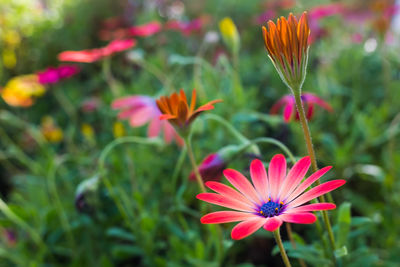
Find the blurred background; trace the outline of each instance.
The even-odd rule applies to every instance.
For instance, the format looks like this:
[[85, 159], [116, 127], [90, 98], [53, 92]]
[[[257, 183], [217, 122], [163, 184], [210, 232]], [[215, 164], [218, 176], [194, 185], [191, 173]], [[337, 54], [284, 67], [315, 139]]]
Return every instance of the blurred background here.
[[[130, 96], [143, 96], [143, 103], [183, 88], [189, 94], [196, 87], [200, 104], [215, 99], [224, 99], [209, 116], [200, 117], [193, 127], [193, 144], [197, 161], [205, 169], [210, 166], [203, 159], [229, 145], [239, 145], [244, 141], [267, 136], [280, 141], [298, 158], [306, 155], [301, 128], [294, 114], [289, 122], [283, 118], [281, 109], [270, 110], [289, 91], [279, 78], [264, 48], [261, 27], [291, 12], [298, 17], [307, 10], [311, 30], [308, 71], [303, 90], [316, 96], [327, 103], [308, 103], [310, 123], [319, 166], [334, 166], [325, 179], [347, 179], [347, 185], [332, 194], [338, 209], [330, 213], [337, 241], [336, 257], [341, 266], [398, 266], [400, 262], [400, 213], [400, 142], [399, 137], [400, 125], [400, 3], [388, 0], [309, 1], [279, 0], [248, 1], [112, 0], [2, 0], [0, 4], [0, 256], [0, 266], [281, 266], [281, 260], [271, 234], [261, 230], [240, 242], [230, 239], [232, 224], [222, 225], [222, 233], [198, 221], [208, 208], [194, 197], [199, 191], [195, 182], [190, 179], [191, 167], [179, 140], [164, 133], [155, 138], [148, 138], [147, 114], [131, 114], [135, 119], [120, 114], [120, 107], [113, 101]], [[320, 243], [328, 237], [318, 235], [315, 226], [294, 225], [296, 249], [284, 242], [294, 266], [299, 266], [297, 259], [303, 259], [309, 266], [330, 266], [329, 256]], [[220, 180], [221, 170], [228, 166], [248, 174], [249, 163], [256, 157], [268, 162], [274, 154], [283, 153], [280, 148], [269, 144], [260, 144], [261, 156], [249, 149], [223, 159], [217, 167], [213, 166], [209, 179]], [[215, 249], [215, 238], [223, 239], [223, 249]], [[234, 24], [225, 25], [220, 21], [228, 17]], [[117, 144], [128, 137], [134, 137], [129, 143]], [[283, 240], [288, 239], [283, 229]]]

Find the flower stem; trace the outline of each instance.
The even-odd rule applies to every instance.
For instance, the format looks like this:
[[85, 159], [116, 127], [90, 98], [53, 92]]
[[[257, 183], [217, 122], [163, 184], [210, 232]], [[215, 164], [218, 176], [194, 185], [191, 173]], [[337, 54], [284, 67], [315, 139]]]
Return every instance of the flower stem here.
[[[293, 237], [291, 225], [290, 223], [285, 223], [286, 227], [286, 230], [291, 244], [294, 250], [295, 249], [297, 248], [295, 241]], [[299, 264], [301, 267], [305, 267], [307, 266], [303, 259], [299, 258], [298, 260]]]
[[[299, 115], [300, 120], [302, 127], [308, 153], [310, 157], [312, 168], [315, 173], [318, 169], [315, 153], [312, 142], [312, 140], [305, 113], [301, 98], [300, 90], [294, 90], [294, 94], [296, 105]], [[335, 241], [332, 229], [327, 211], [322, 211], [323, 218], [328, 234], [331, 246], [333, 251], [335, 248]], [[319, 198], [320, 202], [325, 202], [325, 198], [323, 194]], [[318, 179], [315, 184], [320, 185], [320, 181]]]
[[184, 138], [187, 149], [188, 154], [192, 167], [194, 171], [196, 180], [202, 192], [206, 192], [205, 186], [204, 185], [203, 180], [199, 171], [194, 155], [192, 147], [190, 135]]
[[289, 259], [283, 246], [283, 245], [280, 234], [279, 229], [279, 228], [273, 232], [276, 242], [279, 247], [282, 258], [283, 261], [286, 267], [291, 267], [291, 265]]

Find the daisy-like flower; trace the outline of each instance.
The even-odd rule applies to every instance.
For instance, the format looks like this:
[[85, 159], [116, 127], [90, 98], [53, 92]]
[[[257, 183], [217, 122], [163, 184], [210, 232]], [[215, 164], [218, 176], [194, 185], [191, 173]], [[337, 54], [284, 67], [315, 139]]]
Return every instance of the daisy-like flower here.
[[63, 61], [75, 62], [90, 63], [95, 62], [104, 58], [112, 55], [118, 52], [123, 52], [121, 51], [127, 50], [136, 45], [136, 41], [132, 39], [128, 39], [126, 40], [115, 40], [109, 43], [107, 46], [99, 48], [85, 50], [79, 51], [65, 51], [58, 54], [58, 60]]
[[218, 182], [208, 182], [204, 184], [217, 193], [202, 193], [197, 195], [198, 199], [211, 203], [236, 210], [237, 211], [220, 211], [207, 214], [200, 219], [203, 224], [210, 224], [234, 222], [241, 222], [232, 229], [231, 235], [233, 239], [238, 240], [247, 237], [262, 227], [268, 231], [276, 231], [284, 222], [306, 224], [315, 223], [316, 217], [311, 211], [327, 210], [336, 208], [335, 204], [327, 203], [304, 204], [343, 185], [346, 180], [332, 180], [305, 191], [312, 184], [332, 168], [330, 167], [322, 168], [301, 182], [310, 167], [310, 157], [304, 157], [297, 162], [287, 174], [286, 158], [280, 154], [273, 156], [268, 169], [268, 175], [262, 162], [256, 159], [251, 162], [250, 173], [253, 184], [239, 172], [232, 169], [225, 169], [224, 174], [227, 179], [237, 190]]
[[300, 90], [305, 79], [309, 45], [308, 40], [310, 33], [306, 12], [304, 12], [298, 22], [296, 18], [291, 12], [287, 20], [284, 16], [277, 20], [277, 24], [271, 21], [268, 21], [268, 29], [263, 26], [262, 29], [265, 46], [270, 58], [283, 82], [290, 88], [295, 91]]
[[[283, 117], [285, 122], [291, 121], [294, 117], [296, 121], [299, 121], [299, 115], [296, 109], [295, 99], [293, 95], [285, 95], [278, 101], [272, 106], [270, 113], [273, 114], [278, 114], [279, 110], [283, 107]], [[314, 112], [314, 105], [317, 105], [321, 107], [330, 112], [334, 111], [330, 104], [313, 94], [309, 93], [302, 93], [301, 97], [305, 110], [306, 116], [308, 120], [312, 119]]]
[[159, 136], [161, 132], [163, 132], [165, 143], [169, 144], [173, 139], [178, 145], [183, 145], [183, 141], [176, 132], [172, 126], [168, 121], [161, 121], [159, 118], [161, 113], [157, 106], [156, 102], [153, 98], [146, 96], [136, 95], [132, 96], [120, 98], [113, 101], [112, 106], [113, 109], [118, 109], [122, 110], [118, 115], [118, 119], [128, 119], [131, 126], [134, 127], [138, 127], [142, 126], [147, 123], [150, 123], [148, 129], [147, 133], [148, 137], [154, 137]]
[[8, 81], [4, 88], [0, 89], [0, 94], [3, 99], [8, 105], [18, 107], [29, 107], [33, 105], [36, 98], [43, 95], [46, 91], [45, 87], [40, 83], [37, 75], [32, 74], [28, 75], [24, 75], [15, 77]]
[[174, 92], [171, 96], [164, 96], [157, 100], [156, 102], [162, 114], [160, 117], [161, 120], [167, 120], [173, 124], [177, 129], [182, 130], [186, 130], [189, 125], [193, 122], [196, 117], [205, 111], [214, 109], [214, 104], [223, 101], [221, 100], [215, 100], [211, 101], [206, 104], [199, 107], [200, 108], [195, 109], [196, 103], [196, 92], [197, 91], [193, 90], [192, 95], [190, 106], [188, 105], [188, 101], [185, 93], [182, 89], [179, 94]]

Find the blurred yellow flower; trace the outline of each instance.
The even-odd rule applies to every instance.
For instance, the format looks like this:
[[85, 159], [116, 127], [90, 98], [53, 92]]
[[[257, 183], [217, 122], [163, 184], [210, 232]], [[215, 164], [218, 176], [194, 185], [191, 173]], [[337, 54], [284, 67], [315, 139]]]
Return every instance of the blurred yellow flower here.
[[9, 69], [13, 69], [16, 65], [17, 61], [14, 49], [11, 49], [7, 48], [9, 49], [4, 49], [2, 52], [2, 60], [5, 67]]
[[115, 138], [117, 138], [121, 137], [125, 135], [125, 129], [123, 123], [119, 121], [118, 121], [113, 124], [113, 134]]
[[49, 142], [54, 143], [58, 143], [62, 141], [63, 139], [63, 132], [61, 128], [56, 125], [53, 118], [49, 116], [46, 116], [42, 118], [41, 127], [41, 131], [44, 136]]
[[239, 51], [240, 45], [240, 37], [236, 27], [234, 23], [231, 18], [227, 17], [226, 17], [220, 21], [219, 24], [220, 31], [224, 41], [228, 47], [232, 50], [233, 53], [237, 53]]
[[43, 95], [46, 91], [44, 86], [39, 83], [38, 76], [33, 74], [29, 75], [18, 76], [11, 79], [1, 91], [0, 93], [5, 102], [9, 105], [14, 106], [23, 107], [27, 107], [31, 106], [34, 102], [34, 98]]
[[83, 123], [81, 126], [81, 132], [85, 139], [91, 143], [95, 143], [95, 132], [93, 128], [90, 124], [86, 123]]
[[19, 45], [21, 40], [21, 38], [18, 32], [14, 30], [10, 29], [10, 30], [5, 31], [2, 38], [4, 43], [11, 47], [15, 47]]

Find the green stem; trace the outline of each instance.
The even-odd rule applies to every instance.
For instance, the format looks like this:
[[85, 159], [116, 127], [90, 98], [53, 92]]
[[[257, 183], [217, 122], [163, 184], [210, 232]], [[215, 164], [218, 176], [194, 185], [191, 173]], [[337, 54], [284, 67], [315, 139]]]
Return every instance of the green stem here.
[[291, 265], [289, 259], [283, 246], [283, 245], [280, 234], [279, 229], [279, 228], [273, 232], [274, 234], [275, 239], [278, 246], [279, 247], [282, 258], [283, 261], [286, 267], [291, 267]]
[[111, 57], [108, 57], [103, 60], [102, 65], [103, 74], [107, 83], [109, 86], [114, 97], [118, 97], [120, 94], [120, 90], [119, 90], [117, 82], [114, 77], [111, 71]]
[[[305, 113], [301, 98], [300, 91], [302, 90], [293, 90], [297, 109], [299, 114], [300, 120], [302, 127], [307, 149], [309, 154], [313, 171], [314, 172], [318, 171], [318, 168], [316, 160], [315, 152], [313, 147], [312, 140]], [[323, 218], [329, 238], [332, 249], [332, 253], [336, 248], [335, 241], [332, 229], [327, 211], [323, 210], [322, 213]], [[323, 194], [319, 198], [320, 202], [325, 202], [325, 198]], [[320, 181], [318, 179], [315, 184], [320, 185]], [[334, 260], [336, 258], [333, 256]]]
[[172, 189], [175, 190], [179, 175], [181, 171], [187, 151], [186, 147], [187, 146], [183, 147], [180, 154], [174, 170], [172, 178]]
[[190, 135], [188, 135], [188, 136], [184, 138], [186, 147], [191, 164], [194, 171], [196, 180], [202, 192], [206, 193], [206, 189], [204, 185], [203, 180], [199, 171], [194, 155], [192, 147]]
[[292, 163], [294, 163], [296, 162], [295, 158], [293, 154], [286, 145], [285, 145], [279, 141], [273, 138], [265, 137], [261, 137], [259, 138], [254, 139], [250, 142], [255, 143], [264, 143], [273, 144], [279, 147], [283, 152], [287, 154], [287, 155], [290, 159]]
[[[229, 122], [223, 118], [217, 115], [208, 113], [210, 114], [204, 114], [203, 119], [206, 120], [213, 120], [221, 124], [226, 127], [227, 131], [228, 129], [235, 138], [237, 138], [240, 142], [244, 143], [248, 143], [249, 141], [248, 139], [235, 128]], [[251, 146], [252, 152], [260, 156], [260, 151], [258, 147], [256, 146]]]
[[232, 56], [233, 64], [233, 85], [235, 96], [235, 97], [240, 105], [243, 104], [244, 99], [244, 95], [243, 88], [241, 80], [239, 73], [239, 58], [238, 51], [233, 53], [233, 58]]
[[[291, 244], [294, 250], [295, 249], [297, 248], [296, 243], [293, 237], [291, 225], [290, 223], [285, 223], [286, 227], [286, 230]], [[298, 260], [299, 264], [301, 267], [305, 267], [307, 266], [303, 259], [299, 258]]]

